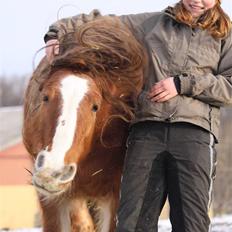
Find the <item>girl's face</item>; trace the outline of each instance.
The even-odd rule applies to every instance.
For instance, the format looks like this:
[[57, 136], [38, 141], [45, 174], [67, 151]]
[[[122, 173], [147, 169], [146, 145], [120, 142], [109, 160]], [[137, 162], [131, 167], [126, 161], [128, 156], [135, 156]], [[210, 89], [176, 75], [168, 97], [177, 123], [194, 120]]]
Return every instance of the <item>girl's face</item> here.
[[185, 8], [191, 13], [194, 18], [196, 18], [200, 16], [207, 10], [213, 8], [216, 3], [216, 0], [182, 0], [183, 3]]

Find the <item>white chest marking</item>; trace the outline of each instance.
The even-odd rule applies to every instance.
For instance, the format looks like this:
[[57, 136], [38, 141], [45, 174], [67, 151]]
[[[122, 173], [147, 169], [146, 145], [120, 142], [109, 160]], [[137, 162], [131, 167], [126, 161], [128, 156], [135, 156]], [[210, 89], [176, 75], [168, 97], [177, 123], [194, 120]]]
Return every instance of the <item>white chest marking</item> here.
[[69, 231], [71, 231], [71, 227], [70, 214], [70, 208], [68, 203], [64, 203], [63, 205], [62, 203], [59, 209], [60, 219], [60, 227], [62, 228], [60, 228], [62, 232]]
[[101, 218], [100, 232], [108, 232], [110, 230], [111, 216], [112, 216], [111, 213], [111, 201], [109, 198], [109, 200], [105, 202], [104, 200], [104, 202], [102, 201], [98, 203], [98, 206], [100, 210], [100, 220]]

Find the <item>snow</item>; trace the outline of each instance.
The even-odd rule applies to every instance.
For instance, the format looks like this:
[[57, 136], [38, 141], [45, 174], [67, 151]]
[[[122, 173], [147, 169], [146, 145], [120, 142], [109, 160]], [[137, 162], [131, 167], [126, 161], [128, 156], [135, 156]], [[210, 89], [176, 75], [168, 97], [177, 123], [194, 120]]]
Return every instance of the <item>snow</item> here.
[[[232, 214], [230, 215], [226, 215], [218, 217], [213, 218], [212, 221], [212, 228], [211, 232], [231, 232], [232, 230]], [[161, 232], [170, 232], [171, 230], [171, 226], [169, 220], [160, 220], [159, 223], [159, 227], [158, 231]], [[7, 230], [0, 230], [0, 232], [38, 232], [42, 232], [42, 229], [40, 228], [35, 228], [33, 229], [25, 229]]]
[[232, 230], [232, 215], [226, 215], [222, 217], [217, 217], [212, 219], [212, 225], [213, 223], [212, 232], [231, 232]]
[[[213, 218], [211, 221], [211, 232], [232, 232], [232, 215], [223, 215], [225, 216], [217, 217]], [[170, 232], [171, 230], [171, 226], [169, 220], [161, 220], [159, 223], [159, 232]]]

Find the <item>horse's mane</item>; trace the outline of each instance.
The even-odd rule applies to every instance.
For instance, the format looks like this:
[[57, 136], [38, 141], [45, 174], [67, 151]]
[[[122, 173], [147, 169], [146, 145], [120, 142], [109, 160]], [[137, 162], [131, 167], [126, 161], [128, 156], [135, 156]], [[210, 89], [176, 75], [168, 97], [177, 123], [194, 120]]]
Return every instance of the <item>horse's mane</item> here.
[[[104, 98], [118, 110], [118, 114], [129, 116], [129, 120], [133, 114], [133, 108], [131, 104], [135, 99], [143, 83], [143, 71], [146, 61], [146, 55], [141, 45], [135, 38], [130, 30], [116, 17], [104, 16], [87, 23], [82, 24], [78, 29], [65, 35], [60, 42], [60, 54], [55, 57], [51, 65], [44, 61], [39, 65], [33, 74], [32, 79], [45, 81], [54, 72], [61, 69], [69, 69], [76, 73], [85, 74], [94, 79]], [[119, 94], [112, 96], [112, 88], [119, 90]]]

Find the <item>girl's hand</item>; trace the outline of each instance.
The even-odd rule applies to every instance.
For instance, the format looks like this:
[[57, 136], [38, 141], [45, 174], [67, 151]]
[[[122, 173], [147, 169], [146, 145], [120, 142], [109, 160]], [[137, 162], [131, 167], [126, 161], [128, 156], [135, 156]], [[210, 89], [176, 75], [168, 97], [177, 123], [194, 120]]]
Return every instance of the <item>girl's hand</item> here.
[[47, 59], [49, 63], [52, 63], [54, 56], [59, 54], [59, 41], [56, 39], [52, 39], [47, 41], [45, 51]]
[[162, 80], [158, 82], [154, 85], [152, 87], [148, 95], [148, 97], [151, 101], [156, 102], [164, 102], [178, 95], [178, 93], [174, 82], [174, 78], [173, 77], [169, 77], [169, 78]]

